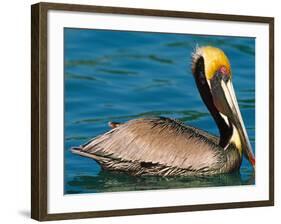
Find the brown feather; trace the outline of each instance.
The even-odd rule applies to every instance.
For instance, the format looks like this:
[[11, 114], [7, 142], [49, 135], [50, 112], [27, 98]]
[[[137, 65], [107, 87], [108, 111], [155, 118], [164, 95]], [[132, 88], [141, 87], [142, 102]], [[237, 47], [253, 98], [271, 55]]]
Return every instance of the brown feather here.
[[[113, 129], [102, 135], [98, 136], [79, 148], [73, 149], [74, 153], [93, 158], [99, 162], [104, 168], [115, 170], [127, 171], [137, 175], [145, 174], [171, 176], [171, 175], [212, 174], [226, 172], [235, 168], [239, 164], [240, 166], [241, 160], [231, 149], [225, 150], [218, 145], [219, 139], [215, 136], [201, 130], [187, 126], [180, 122], [172, 119], [160, 117], [153, 118], [143, 118], [132, 120], [117, 126]], [[235, 162], [232, 164], [227, 163], [229, 159], [228, 155], [231, 151], [231, 157], [238, 157], [230, 160]]]

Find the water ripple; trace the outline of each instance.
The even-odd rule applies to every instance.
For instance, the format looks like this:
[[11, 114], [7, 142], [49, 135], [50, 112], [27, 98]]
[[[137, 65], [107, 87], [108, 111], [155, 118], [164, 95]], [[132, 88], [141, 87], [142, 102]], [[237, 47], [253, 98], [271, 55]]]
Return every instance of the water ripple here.
[[88, 124], [93, 123], [100, 122], [117, 121], [127, 119], [127, 120], [141, 117], [158, 116], [169, 116], [176, 115], [180, 116], [176, 119], [183, 121], [183, 122], [197, 120], [203, 117], [208, 116], [209, 116], [209, 113], [206, 113], [193, 110], [185, 110], [181, 111], [150, 111], [137, 114], [133, 115], [115, 116], [109, 116], [98, 118], [81, 119], [81, 120], [74, 121], [73, 124], [84, 124], [84, 123]]
[[80, 192], [76, 188], [80, 189], [81, 188], [84, 190], [79, 193], [85, 193], [92, 192], [93, 189], [97, 192], [103, 192], [134, 191], [144, 190], [163, 189], [169, 189], [190, 188], [211, 186], [214, 187], [218, 186], [241, 185], [249, 185], [254, 183], [254, 177], [252, 173], [244, 176], [244, 180], [239, 173], [227, 174], [220, 175], [209, 177], [208, 176], [202, 177], [168, 177], [146, 176], [139, 177], [131, 176], [127, 174], [123, 173], [108, 171], [100, 171], [96, 176], [82, 175], [76, 176], [72, 178], [73, 179], [67, 182], [70, 188], [66, 193], [70, 194]]
[[138, 74], [138, 72], [134, 71], [125, 70], [111, 69], [100, 69], [96, 70], [104, 73], [112, 74], [123, 75], [134, 75], [134, 76]]

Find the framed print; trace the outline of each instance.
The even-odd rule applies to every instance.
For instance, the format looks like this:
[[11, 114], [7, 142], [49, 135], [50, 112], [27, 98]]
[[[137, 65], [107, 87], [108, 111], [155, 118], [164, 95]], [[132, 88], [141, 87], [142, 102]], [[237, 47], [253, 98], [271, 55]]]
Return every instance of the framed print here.
[[32, 131], [32, 200], [31, 217], [39, 221], [50, 220], [129, 215], [265, 206], [273, 206], [274, 199], [274, 18], [262, 17], [126, 8], [46, 3], [32, 4], [32, 67]]

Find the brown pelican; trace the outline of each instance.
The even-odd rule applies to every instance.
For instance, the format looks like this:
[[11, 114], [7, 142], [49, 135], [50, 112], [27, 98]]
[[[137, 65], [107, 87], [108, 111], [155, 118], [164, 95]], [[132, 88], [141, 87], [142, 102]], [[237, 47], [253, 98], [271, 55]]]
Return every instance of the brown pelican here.
[[222, 50], [209, 46], [197, 48], [192, 55], [192, 72], [198, 89], [202, 99], [216, 123], [220, 133], [219, 137], [210, 134], [202, 130], [188, 126], [174, 119], [159, 117], [142, 118], [131, 120], [125, 123], [110, 122], [111, 130], [101, 135], [94, 138], [85, 144], [78, 147], [72, 148], [72, 152], [96, 160], [101, 166], [104, 169], [128, 172], [133, 175], [159, 175], [164, 176], [187, 175], [209, 175], [232, 172], [239, 169], [242, 161], [242, 154], [244, 154], [254, 168], [255, 166], [255, 160], [238, 105], [232, 84], [232, 76], [230, 64], [228, 59]]

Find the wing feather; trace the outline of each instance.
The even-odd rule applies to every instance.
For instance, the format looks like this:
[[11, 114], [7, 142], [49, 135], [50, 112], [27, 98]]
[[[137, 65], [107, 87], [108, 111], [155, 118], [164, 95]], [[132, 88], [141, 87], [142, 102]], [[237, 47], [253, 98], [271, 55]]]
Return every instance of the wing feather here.
[[82, 147], [82, 151], [97, 155], [103, 155], [109, 157], [130, 161], [135, 161], [151, 163], [156, 163], [167, 166], [198, 170], [207, 168], [218, 169], [224, 164], [225, 158], [223, 150], [218, 144], [218, 138], [198, 129], [193, 128], [186, 126], [180, 122], [172, 119], [159, 117], [161, 118], [143, 118], [132, 120], [117, 127], [104, 134], [93, 139]]

